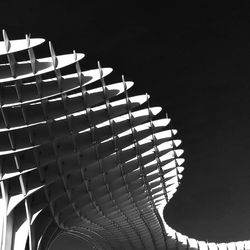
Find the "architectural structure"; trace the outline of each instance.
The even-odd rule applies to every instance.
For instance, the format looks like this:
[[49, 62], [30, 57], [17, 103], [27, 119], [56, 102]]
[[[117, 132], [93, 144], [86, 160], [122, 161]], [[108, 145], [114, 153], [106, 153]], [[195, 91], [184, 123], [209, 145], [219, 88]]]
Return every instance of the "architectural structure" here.
[[[2, 250], [48, 249], [61, 234], [69, 234], [83, 239], [95, 249], [197, 249], [214, 245], [192, 239], [177, 233], [166, 225], [163, 218], [163, 209], [177, 190], [181, 177], [183, 158], [179, 158], [184, 151], [178, 148], [181, 142], [173, 137], [178, 132], [169, 125], [170, 121], [168, 117], [154, 119], [162, 109], [158, 107], [150, 107], [148, 94], [129, 97], [128, 91], [134, 83], [123, 78], [119, 83], [106, 84], [104, 77], [111, 73], [112, 68], [101, 68], [99, 62], [97, 69], [82, 71], [79, 62], [85, 55], [76, 53], [65, 55], [57, 55], [49, 42], [49, 58], [39, 58], [35, 56], [35, 47], [43, 43], [45, 39], [31, 38], [26, 35], [25, 39], [10, 40], [3, 30], [3, 40], [0, 44], [0, 54], [2, 62], [0, 66], [0, 183], [1, 187], [0, 208], [0, 242]], [[66, 67], [75, 71], [71, 74], [64, 73]]]

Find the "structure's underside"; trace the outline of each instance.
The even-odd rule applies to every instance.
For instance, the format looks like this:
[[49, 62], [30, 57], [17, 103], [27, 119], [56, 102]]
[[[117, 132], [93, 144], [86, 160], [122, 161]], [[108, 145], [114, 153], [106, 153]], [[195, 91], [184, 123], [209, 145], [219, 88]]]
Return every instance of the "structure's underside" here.
[[[170, 121], [168, 117], [160, 119], [153, 118], [161, 111], [160, 107], [149, 107], [148, 94], [129, 97], [128, 92], [133, 83], [122, 78], [122, 82], [106, 85], [103, 78], [113, 71], [109, 68], [102, 68], [98, 62], [98, 69], [81, 71], [79, 62], [85, 55], [75, 53], [57, 56], [49, 42], [50, 57], [40, 59], [35, 57], [33, 48], [43, 43], [44, 39], [32, 39], [27, 35], [25, 39], [10, 41], [3, 30], [3, 42], [0, 42], [0, 53], [2, 62], [0, 69], [0, 178], [1, 189], [0, 210], [0, 239], [1, 249], [7, 250], [38, 249], [48, 249], [56, 238], [63, 234], [75, 235], [97, 249], [187, 249], [216, 248], [225, 249], [236, 246], [240, 249], [248, 248], [247, 242], [224, 244], [207, 243], [194, 240], [175, 232], [165, 224], [163, 217], [163, 209], [176, 191], [181, 177], [183, 159], [179, 158], [184, 151], [177, 148], [182, 141], [173, 139], [177, 131], [169, 126]], [[64, 75], [64, 69], [67, 65], [77, 73]], [[24, 60], [17, 62], [21, 55]]]

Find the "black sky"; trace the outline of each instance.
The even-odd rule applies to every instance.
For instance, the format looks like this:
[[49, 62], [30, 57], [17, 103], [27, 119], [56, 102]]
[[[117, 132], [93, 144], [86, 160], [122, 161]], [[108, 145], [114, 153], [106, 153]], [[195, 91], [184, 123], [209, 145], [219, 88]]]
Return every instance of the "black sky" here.
[[186, 158], [184, 176], [180, 188], [166, 209], [167, 222], [178, 231], [195, 238], [216, 241], [232, 241], [248, 239], [250, 232], [249, 220], [250, 216], [250, 109], [250, 3], [235, 0], [233, 4], [227, 1], [214, 4], [209, 1], [188, 1], [184, 4], [178, 1], [167, 1], [165, 6], [156, 1], [145, 2], [139, 1], [64, 1], [21, 1], [1, 0], [0, 5], [0, 26], [8, 31], [9, 37], [15, 39], [24, 37], [24, 33], [31, 33], [33, 37], [42, 37], [52, 41], [58, 54], [70, 52], [74, 49], [87, 55], [82, 64], [83, 69], [95, 68], [99, 59], [103, 66], [110, 66], [114, 68], [114, 72], [107, 82], [120, 81], [121, 74], [125, 74], [126, 79], [135, 81], [134, 94], [148, 92], [151, 97], [151, 104], [162, 106], [169, 114], [173, 121], [173, 125], [179, 132], [177, 137], [182, 140]]

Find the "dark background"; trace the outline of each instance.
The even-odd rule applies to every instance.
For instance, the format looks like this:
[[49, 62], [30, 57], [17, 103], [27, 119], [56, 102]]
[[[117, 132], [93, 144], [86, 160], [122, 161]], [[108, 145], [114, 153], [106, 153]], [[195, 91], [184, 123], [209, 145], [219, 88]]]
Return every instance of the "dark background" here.
[[74, 50], [85, 53], [86, 57], [81, 65], [83, 69], [95, 68], [99, 59], [103, 66], [112, 66], [115, 72], [107, 79], [107, 83], [120, 81], [121, 74], [125, 74], [126, 79], [135, 81], [132, 94], [148, 92], [151, 96], [151, 104], [163, 107], [169, 114], [173, 121], [173, 126], [179, 130], [178, 138], [182, 139], [185, 152], [185, 171], [181, 186], [167, 207], [165, 213], [169, 225], [180, 232], [194, 238], [212, 241], [232, 241], [248, 239], [250, 234], [249, 220], [250, 216], [250, 115], [249, 111], [250, 103], [250, 31], [250, 4], [235, 0], [233, 4], [228, 1], [213, 4], [209, 1], [189, 1], [185, 4], [178, 1], [165, 1], [165, 6], [156, 1], [145, 2], [137, 1], [69, 1], [22, 1], [0, 0], [0, 26], [8, 31], [9, 37], [15, 39], [24, 37], [24, 33], [31, 33], [33, 37], [42, 37], [52, 41], [58, 54], [68, 53]]

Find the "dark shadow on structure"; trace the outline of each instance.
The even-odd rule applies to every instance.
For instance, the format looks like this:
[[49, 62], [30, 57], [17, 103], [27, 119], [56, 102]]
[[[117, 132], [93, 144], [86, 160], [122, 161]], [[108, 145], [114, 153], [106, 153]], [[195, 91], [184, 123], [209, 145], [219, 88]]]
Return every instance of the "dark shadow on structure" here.
[[64, 233], [65, 234], [62, 234], [54, 240], [54, 241], [49, 250], [67, 250], [71, 249], [78, 250], [91, 250], [93, 245], [86, 241], [85, 241], [82, 239], [75, 236]]

